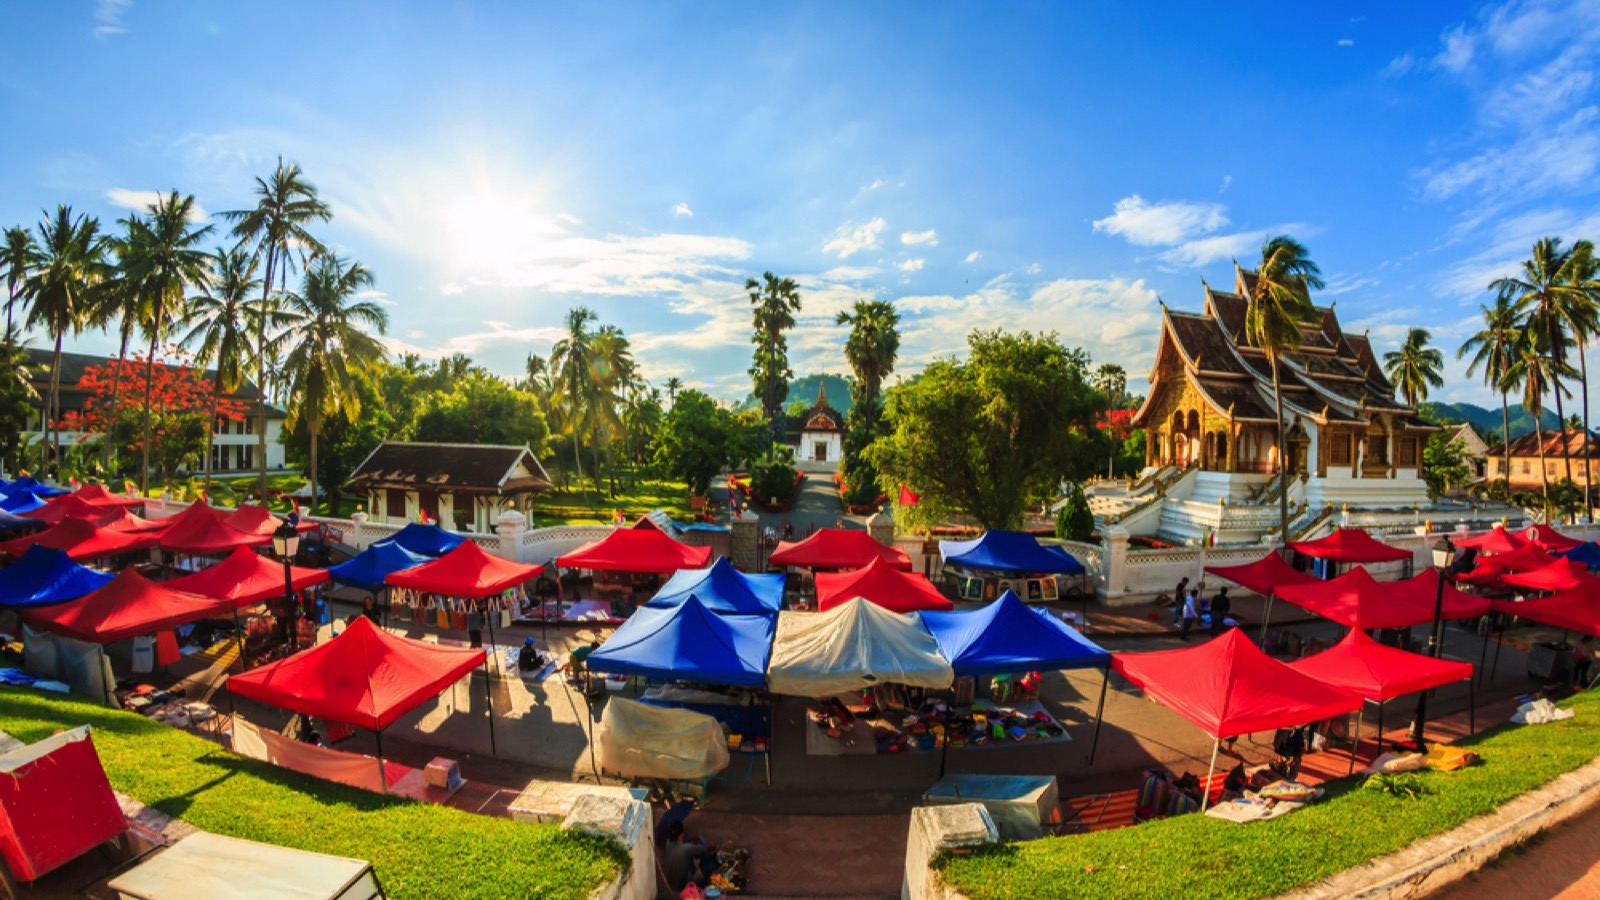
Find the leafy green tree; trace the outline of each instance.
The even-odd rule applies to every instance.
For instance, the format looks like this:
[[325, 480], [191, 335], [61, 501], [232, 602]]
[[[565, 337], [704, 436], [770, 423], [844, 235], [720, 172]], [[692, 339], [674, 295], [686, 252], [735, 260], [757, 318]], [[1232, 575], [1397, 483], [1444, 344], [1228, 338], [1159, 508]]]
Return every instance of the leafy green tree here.
[[667, 379], [665, 383], [665, 388], [668, 394], [668, 404], [669, 406], [675, 403], [677, 394], [683, 387], [682, 379], [676, 376], [672, 376]]
[[1505, 453], [1503, 474], [1508, 478], [1511, 470], [1510, 444], [1512, 440], [1510, 422], [1509, 395], [1518, 388], [1507, 379], [1517, 359], [1519, 338], [1523, 330], [1523, 308], [1503, 294], [1497, 296], [1493, 307], [1480, 304], [1485, 326], [1466, 340], [1456, 353], [1459, 360], [1472, 354], [1466, 372], [1471, 377], [1481, 367], [1485, 384], [1501, 395], [1503, 425], [1501, 437]]
[[13, 329], [0, 343], [0, 464], [14, 476], [20, 467], [21, 433], [27, 426], [34, 413], [31, 401], [38, 399], [32, 380], [29, 352], [26, 345], [16, 340], [16, 333]]
[[318, 485], [318, 441], [323, 423], [334, 414], [351, 420], [361, 414], [361, 398], [355, 384], [355, 375], [369, 370], [387, 354], [384, 345], [365, 331], [369, 327], [381, 334], [387, 329], [388, 317], [382, 307], [369, 301], [353, 299], [358, 292], [374, 283], [370, 272], [359, 263], [348, 263], [327, 255], [307, 271], [301, 293], [286, 295], [284, 311], [289, 318], [282, 340], [288, 345], [284, 357], [289, 399], [286, 425], [291, 427], [304, 417], [309, 431], [312, 510], [317, 510]]
[[[1583, 449], [1585, 459], [1589, 458], [1592, 439], [1590, 426], [1587, 366], [1587, 347], [1600, 331], [1600, 258], [1592, 241], [1580, 239], [1572, 248], [1568, 262], [1563, 268], [1564, 285], [1567, 289], [1569, 310], [1568, 319], [1576, 342], [1581, 387]], [[1583, 489], [1585, 510], [1593, 510], [1592, 479], [1585, 478]]]
[[918, 377], [887, 391], [886, 413], [891, 424], [890, 434], [873, 443], [865, 454], [879, 469], [922, 496], [913, 517], [919, 519], [949, 511], [965, 512], [987, 529], [1020, 528], [1027, 503], [1048, 496], [1061, 477], [1079, 481], [1088, 474], [1087, 446], [1106, 399], [1088, 383], [1087, 355], [1064, 347], [1054, 335], [976, 330], [969, 336], [969, 358], [935, 360]]
[[657, 459], [666, 471], [685, 481], [692, 495], [703, 496], [709, 492], [710, 481], [730, 462], [730, 451], [733, 447], [734, 418], [732, 413], [718, 407], [710, 397], [700, 391], [691, 389], [680, 392], [672, 408], [665, 416], [657, 442]]
[[890, 302], [881, 300], [857, 300], [851, 311], [838, 313], [835, 324], [851, 326], [845, 346], [845, 355], [855, 375], [854, 398], [856, 403], [875, 401], [880, 396], [882, 383], [893, 370], [897, 360], [900, 341], [898, 313]]
[[287, 276], [295, 265], [297, 251], [302, 265], [310, 257], [325, 254], [327, 249], [308, 230], [313, 222], [331, 220], [332, 212], [296, 163], [285, 164], [281, 156], [273, 173], [267, 178], [255, 178], [257, 204], [251, 209], [224, 212], [221, 216], [235, 224], [230, 235], [253, 248], [257, 259], [264, 259], [261, 300], [256, 321], [257, 373], [261, 395], [257, 412], [257, 423], [260, 495], [264, 498], [267, 491], [266, 414], [270, 344], [267, 339], [268, 312], [272, 311], [274, 284], [279, 292], [286, 290]]
[[[1309, 257], [1307, 248], [1287, 235], [1268, 238], [1263, 244], [1254, 287], [1247, 301], [1244, 330], [1247, 343], [1266, 354], [1272, 373], [1277, 433], [1278, 463], [1283, 479], [1288, 480], [1287, 441], [1283, 411], [1279, 361], [1283, 354], [1299, 349], [1303, 327], [1315, 315], [1308, 290], [1323, 287], [1319, 268]], [[1288, 489], [1279, 490], [1281, 540], [1286, 547], [1289, 540]]]
[[762, 280], [748, 279], [745, 286], [753, 309], [754, 345], [753, 363], [749, 372], [753, 379], [755, 392], [772, 429], [774, 441], [781, 440], [784, 432], [784, 405], [788, 392], [788, 380], [794, 376], [788, 362], [786, 332], [795, 326], [795, 314], [801, 310], [801, 300], [796, 283], [791, 278], [779, 278], [769, 271], [764, 273]]
[[447, 389], [435, 391], [425, 396], [415, 418], [412, 435], [417, 441], [512, 445], [525, 444], [538, 455], [543, 453], [549, 436], [548, 428], [533, 396], [515, 388], [504, 380], [480, 369], [474, 368]]
[[[1513, 365], [1506, 378], [1507, 383], [1521, 386], [1523, 406], [1535, 422], [1543, 424], [1544, 400], [1552, 390], [1558, 392], [1562, 389], [1558, 379], [1563, 375], [1572, 375], [1572, 368], [1544, 353], [1541, 344], [1542, 335], [1529, 329], [1519, 341], [1517, 361]], [[1547, 439], [1542, 426], [1535, 429], [1538, 445], [1544, 506], [1547, 522], [1551, 510], [1550, 485], [1546, 454]]]
[[1437, 498], [1448, 492], [1451, 487], [1463, 485], [1471, 476], [1471, 470], [1467, 462], [1467, 451], [1460, 441], [1441, 432], [1435, 432], [1424, 447], [1421, 474], [1428, 487], [1430, 496]]
[[40, 248], [31, 231], [18, 225], [5, 230], [0, 246], [0, 269], [4, 269], [6, 289], [5, 309], [6, 315], [5, 335], [9, 337], [14, 329], [14, 315], [26, 316], [26, 284], [30, 275], [41, 260]]
[[[399, 426], [378, 386], [379, 371], [353, 373], [352, 388], [360, 400], [362, 413], [352, 418], [333, 416], [327, 419], [319, 436], [319, 452], [314, 477], [318, 484], [326, 487], [330, 514], [337, 514], [341, 500], [341, 488], [359, 464], [384, 441], [398, 436]], [[294, 428], [284, 431], [284, 442], [289, 458], [310, 467], [310, 435], [307, 420], [301, 419]]]
[[594, 311], [581, 306], [568, 311], [566, 335], [553, 346], [550, 365], [559, 371], [558, 380], [566, 407], [566, 425], [572, 436], [573, 459], [578, 482], [582, 484], [583, 476], [580, 443], [590, 399], [594, 389], [593, 368], [594, 358], [593, 335], [589, 327], [596, 319]]
[[100, 236], [98, 219], [82, 215], [74, 217], [70, 207], [62, 205], [39, 225], [40, 249], [38, 261], [23, 287], [28, 303], [27, 327], [40, 329], [54, 341], [46, 415], [45, 458], [53, 461], [59, 453], [61, 407], [60, 403], [62, 346], [65, 336], [79, 334], [92, 320], [97, 308], [99, 287], [107, 277], [105, 240]]
[[1058, 512], [1055, 523], [1055, 536], [1059, 539], [1086, 542], [1092, 538], [1095, 525], [1093, 516], [1082, 488], [1077, 483], [1070, 483], [1064, 503]]
[[795, 466], [780, 457], [756, 466], [751, 473], [750, 485], [753, 500], [775, 506], [792, 504], [797, 493], [796, 472]]

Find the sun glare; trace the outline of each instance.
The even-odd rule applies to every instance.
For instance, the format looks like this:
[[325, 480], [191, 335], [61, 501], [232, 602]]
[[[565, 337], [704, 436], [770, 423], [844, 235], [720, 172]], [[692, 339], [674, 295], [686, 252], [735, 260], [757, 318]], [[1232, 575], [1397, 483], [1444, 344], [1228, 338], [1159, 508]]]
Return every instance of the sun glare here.
[[538, 256], [539, 248], [562, 231], [550, 218], [536, 212], [530, 202], [483, 191], [463, 191], [448, 197], [440, 208], [440, 220], [452, 249], [450, 261], [459, 276], [497, 278], [525, 266]]

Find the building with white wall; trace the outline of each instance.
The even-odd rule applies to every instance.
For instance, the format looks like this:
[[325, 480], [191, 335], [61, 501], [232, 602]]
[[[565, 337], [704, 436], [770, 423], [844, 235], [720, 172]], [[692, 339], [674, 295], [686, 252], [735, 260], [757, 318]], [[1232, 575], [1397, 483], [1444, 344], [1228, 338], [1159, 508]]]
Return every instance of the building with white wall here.
[[501, 514], [514, 509], [526, 510], [532, 497], [552, 487], [547, 473], [527, 446], [403, 442], [391, 441], [380, 444], [356, 469], [344, 485], [347, 492], [366, 498], [366, 517], [374, 523], [398, 525], [427, 518], [450, 530], [492, 533]]

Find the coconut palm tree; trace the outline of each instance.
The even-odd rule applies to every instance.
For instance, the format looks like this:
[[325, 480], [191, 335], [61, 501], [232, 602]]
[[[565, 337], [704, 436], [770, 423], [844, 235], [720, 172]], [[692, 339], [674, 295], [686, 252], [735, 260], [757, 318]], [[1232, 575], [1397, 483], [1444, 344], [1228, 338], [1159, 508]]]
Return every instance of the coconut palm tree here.
[[4, 268], [7, 293], [5, 302], [6, 322], [5, 334], [6, 340], [10, 340], [14, 329], [13, 318], [15, 314], [26, 315], [25, 298], [25, 288], [28, 277], [40, 261], [40, 248], [31, 231], [18, 225], [5, 230], [0, 246], [0, 268]]
[[1585, 474], [1583, 489], [1587, 516], [1593, 508], [1592, 483], [1588, 471], [1592, 434], [1590, 426], [1586, 356], [1587, 345], [1600, 331], [1600, 257], [1596, 253], [1594, 243], [1588, 240], [1580, 240], [1574, 244], [1563, 272], [1566, 284], [1572, 293], [1568, 305], [1571, 315], [1569, 323], [1577, 343], [1581, 389], [1582, 425]]
[[175, 190], [161, 196], [147, 208], [148, 218], [135, 215], [123, 220], [128, 232], [122, 270], [130, 283], [124, 288], [136, 294], [140, 329], [150, 341], [145, 368], [143, 440], [140, 477], [141, 493], [147, 493], [150, 467], [151, 427], [155, 357], [159, 343], [166, 337], [175, 322], [183, 318], [189, 290], [204, 283], [208, 277], [208, 257], [199, 245], [214, 229], [214, 225], [197, 226], [193, 221], [195, 202], [193, 195], [181, 196]]
[[672, 376], [667, 379], [664, 386], [668, 394], [669, 402], [669, 406], [675, 403], [676, 393], [683, 388], [683, 381], [678, 376]]
[[1538, 340], [1538, 335], [1525, 333], [1524, 339], [1518, 343], [1517, 359], [1507, 377], [1507, 382], [1521, 386], [1523, 407], [1534, 419], [1540, 462], [1540, 470], [1546, 523], [1551, 519], [1549, 488], [1549, 474], [1546, 457], [1546, 437], [1542, 426], [1543, 404], [1550, 392], [1562, 390], [1559, 380], [1558, 363], [1546, 353]]
[[[207, 421], [204, 483], [209, 489], [212, 473], [212, 443], [220, 397], [238, 390], [247, 367], [255, 358], [253, 335], [256, 310], [251, 307], [250, 298], [258, 285], [256, 260], [243, 246], [230, 249], [218, 248], [211, 254], [209, 278], [201, 284], [199, 293], [190, 298], [188, 314], [180, 324], [189, 330], [180, 342], [184, 347], [195, 347], [195, 362], [201, 366], [213, 366], [211, 409]], [[287, 319], [281, 313], [278, 320]]]
[[[223, 212], [223, 217], [235, 224], [230, 235], [254, 247], [255, 256], [264, 261], [255, 346], [263, 351], [270, 346], [265, 330], [270, 314], [274, 277], [279, 281], [281, 290], [296, 259], [293, 251], [298, 251], [303, 266], [308, 257], [326, 254], [326, 249], [307, 229], [312, 222], [331, 220], [331, 208], [318, 197], [316, 188], [308, 182], [297, 164], [284, 162], [280, 156], [276, 170], [266, 179], [256, 178], [257, 205], [252, 209]], [[267, 485], [266, 411], [269, 359], [267, 352], [259, 352], [256, 358], [260, 393], [257, 427], [261, 496], [264, 501]]]
[[1283, 485], [1279, 492], [1281, 537], [1286, 547], [1289, 539], [1287, 445], [1283, 409], [1279, 364], [1281, 355], [1299, 348], [1302, 336], [1302, 325], [1312, 318], [1314, 311], [1308, 290], [1323, 288], [1319, 267], [1309, 258], [1307, 248], [1288, 235], [1269, 237], [1263, 244], [1254, 289], [1248, 298], [1244, 327], [1246, 343], [1263, 351], [1267, 357], [1272, 375], [1276, 417], [1279, 470]]
[[[1121, 366], [1113, 363], [1105, 363], [1097, 368], [1094, 378], [1095, 385], [1107, 396], [1110, 409], [1119, 409], [1126, 388], [1127, 378], [1125, 369]], [[1114, 464], [1118, 453], [1114, 445], [1108, 456], [1108, 479], [1114, 477]], [[1110, 427], [1112, 423], [1108, 422], [1108, 428], [1114, 439], [1116, 431]]]
[[857, 300], [851, 311], [838, 313], [835, 320], [837, 325], [849, 325], [851, 329], [845, 345], [845, 355], [854, 372], [859, 393], [855, 401], [870, 403], [878, 399], [882, 383], [893, 370], [897, 360], [900, 337], [898, 331], [899, 315], [891, 303], [881, 300]]
[[[1527, 307], [1526, 328], [1538, 337], [1533, 343], [1551, 357], [1550, 373], [1563, 447], [1568, 446], [1561, 379], [1570, 376], [1571, 367], [1567, 365], [1575, 330], [1583, 330], [1585, 319], [1592, 324], [1593, 315], [1583, 312], [1590, 304], [1583, 291], [1572, 286], [1571, 253], [1562, 249], [1560, 238], [1546, 237], [1536, 242], [1529, 259], [1523, 262], [1520, 276], [1495, 279], [1489, 289], [1503, 294]], [[1564, 451], [1563, 459], [1567, 481], [1572, 482], [1571, 455]]]
[[773, 431], [775, 442], [783, 435], [784, 404], [788, 393], [788, 383], [794, 374], [788, 362], [785, 332], [795, 326], [794, 315], [802, 309], [797, 284], [791, 278], [780, 278], [767, 271], [761, 281], [747, 279], [746, 289], [753, 308], [754, 344], [753, 364], [749, 372], [753, 377], [755, 392]]
[[1509, 419], [1509, 395], [1520, 387], [1507, 381], [1508, 376], [1517, 361], [1519, 337], [1524, 330], [1524, 310], [1508, 297], [1501, 295], [1496, 297], [1493, 307], [1480, 304], [1485, 327], [1468, 338], [1457, 351], [1458, 360], [1472, 355], [1466, 371], [1472, 377], [1481, 366], [1485, 384], [1500, 393], [1502, 400], [1504, 467], [1503, 472], [1509, 486], [1511, 466]]
[[40, 252], [38, 262], [25, 284], [24, 293], [29, 304], [26, 327], [38, 327], [54, 341], [46, 417], [46, 459], [54, 461], [59, 454], [60, 432], [60, 369], [63, 339], [70, 333], [76, 336], [92, 320], [98, 300], [98, 289], [106, 277], [105, 242], [99, 232], [98, 219], [84, 215], [74, 217], [70, 207], [62, 205], [39, 224]]
[[582, 305], [568, 311], [566, 336], [553, 345], [550, 363], [552, 369], [557, 370], [560, 389], [566, 403], [566, 424], [572, 435], [574, 461], [578, 484], [583, 482], [579, 441], [593, 387], [593, 336], [588, 326], [597, 319], [595, 313]]
[[1441, 388], [1445, 384], [1440, 374], [1444, 362], [1442, 354], [1438, 349], [1428, 346], [1431, 336], [1425, 328], [1411, 328], [1400, 349], [1385, 354], [1383, 363], [1386, 374], [1399, 388], [1409, 407], [1416, 409], [1427, 397], [1430, 388]]
[[360, 414], [360, 400], [355, 381], [358, 374], [372, 372], [388, 354], [384, 345], [364, 329], [371, 328], [382, 334], [388, 327], [388, 315], [376, 302], [353, 299], [357, 293], [373, 284], [371, 273], [359, 263], [350, 263], [325, 255], [309, 267], [300, 293], [284, 296], [284, 331], [274, 342], [284, 345], [270, 350], [284, 349], [284, 375], [288, 388], [287, 428], [292, 428], [304, 417], [310, 438], [311, 511], [316, 512], [318, 495], [318, 437], [327, 416], [338, 414], [352, 420]]
[[627, 338], [618, 326], [601, 326], [594, 334], [591, 343], [593, 354], [593, 380], [590, 401], [590, 425], [596, 439], [595, 456], [596, 460], [595, 475], [599, 481], [599, 459], [602, 448], [611, 466], [611, 485], [613, 496], [616, 490], [615, 467], [610, 448], [613, 439], [622, 433], [627, 394], [638, 386], [637, 367]]

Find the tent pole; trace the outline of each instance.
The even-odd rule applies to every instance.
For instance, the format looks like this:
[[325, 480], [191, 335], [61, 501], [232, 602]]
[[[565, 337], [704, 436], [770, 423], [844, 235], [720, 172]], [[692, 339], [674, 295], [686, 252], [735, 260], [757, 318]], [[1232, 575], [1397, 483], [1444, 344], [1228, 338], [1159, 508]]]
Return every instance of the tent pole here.
[[386, 769], [382, 747], [382, 729], [378, 729], [375, 733], [378, 760], [380, 771], [380, 784], [385, 794], [389, 792], [386, 775]]
[[96, 644], [100, 662], [97, 673], [97, 678], [101, 681], [102, 687], [105, 692], [105, 698], [109, 706], [117, 708], [114, 690], [114, 680], [108, 685], [105, 679], [105, 671], [108, 666], [103, 644]]
[[1359, 746], [1364, 716], [1365, 703], [1364, 702], [1358, 711], [1358, 719], [1356, 731], [1352, 737], [1349, 768], [1347, 771], [1347, 776], [1354, 773], [1353, 772]]
[[1274, 592], [1269, 591], [1267, 595], [1267, 603], [1264, 611], [1260, 634], [1258, 642], [1258, 646], [1265, 648], [1267, 640], [1268, 628], [1275, 597]]
[[492, 684], [488, 667], [488, 654], [486, 654], [484, 664], [485, 688], [485, 694], [488, 717], [489, 734], [491, 749], [491, 757], [498, 757], [493, 702]]
[[1493, 661], [1490, 674], [1490, 679], [1492, 682], [1497, 674], [1498, 665], [1501, 649], [1504, 643], [1504, 635], [1506, 628], [1503, 621], [1498, 640], [1497, 639]]
[[1211, 781], [1215, 771], [1215, 764], [1220, 744], [1220, 738], [1214, 740], [1213, 751], [1206, 779], [1202, 784], [1202, 800], [1201, 813], [1203, 814], [1207, 808], [1209, 799]]
[[1384, 710], [1385, 706], [1384, 701], [1380, 699], [1378, 702], [1378, 722], [1377, 745], [1376, 751], [1379, 756], [1383, 751], [1384, 721]]
[[1483, 676], [1484, 666], [1487, 660], [1488, 641], [1493, 621], [1486, 618], [1480, 654], [1480, 662], [1477, 674], [1477, 678], [1480, 684]]
[[1110, 667], [1108, 663], [1103, 672], [1102, 687], [1099, 698], [1093, 735], [1088, 760], [1088, 765], [1092, 766], [1094, 762], [1103, 719], [1103, 715], [1109, 682]]
[[1473, 681], [1469, 678], [1469, 736], [1476, 734], [1475, 721], [1475, 709], [1476, 705], [1475, 686]]

